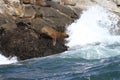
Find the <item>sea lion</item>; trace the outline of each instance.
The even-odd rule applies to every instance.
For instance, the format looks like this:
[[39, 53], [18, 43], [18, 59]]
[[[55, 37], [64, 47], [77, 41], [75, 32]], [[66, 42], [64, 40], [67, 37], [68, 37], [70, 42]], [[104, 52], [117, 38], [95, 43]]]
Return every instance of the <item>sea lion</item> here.
[[51, 37], [53, 41], [53, 44], [55, 47], [56, 43], [56, 39], [60, 38], [65, 39], [63, 38], [68, 38], [69, 36], [69, 35], [63, 32], [59, 32], [52, 28], [52, 27], [45, 26], [41, 29], [40, 33], [41, 31], [41, 34], [45, 34], [50, 37]]
[[3, 4], [4, 9], [3, 7], [5, 14], [7, 14], [11, 16], [22, 16], [24, 11], [24, 7], [18, 2], [12, 1], [14, 2], [12, 2], [8, 0], [4, 0], [5, 6]]
[[29, 19], [30, 21], [30, 22], [34, 19], [36, 15], [36, 11], [34, 10], [32, 6], [28, 5], [25, 5], [24, 8], [23, 15], [19, 16], [20, 18], [25, 19]]
[[60, 4], [63, 5], [68, 5], [75, 6], [77, 4], [72, 1], [74, 0], [60, 0]]
[[21, 5], [22, 3], [25, 4], [30, 4], [34, 5], [43, 6], [43, 7], [47, 6], [46, 2], [43, 0], [20, 0]]
[[25, 7], [21, 5], [21, 4], [17, 2], [14, 2], [9, 5], [14, 9], [15, 13], [15, 15], [20, 17], [24, 15], [24, 13]]
[[32, 6], [28, 5], [21, 5], [18, 3], [14, 3], [16, 4], [11, 4], [11, 5], [14, 10], [15, 14], [13, 16], [20, 18], [25, 19], [25, 18], [30, 20], [31, 23], [31, 20], [35, 18], [36, 12], [33, 8]]

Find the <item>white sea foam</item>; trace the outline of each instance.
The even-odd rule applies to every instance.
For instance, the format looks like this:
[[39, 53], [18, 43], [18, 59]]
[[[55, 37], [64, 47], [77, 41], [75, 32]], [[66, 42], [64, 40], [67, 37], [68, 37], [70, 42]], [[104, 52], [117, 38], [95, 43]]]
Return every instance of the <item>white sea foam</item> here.
[[97, 5], [90, 7], [85, 11], [84, 10], [80, 18], [67, 27], [67, 31], [66, 31], [69, 35], [70, 37], [66, 40], [69, 42], [65, 45], [69, 46], [69, 50], [61, 54], [59, 57], [66, 58], [76, 58], [93, 59], [98, 59], [111, 57], [115, 56], [120, 55], [120, 39], [120, 35], [115, 35], [117, 34], [116, 31], [118, 29], [117, 25], [119, 20], [117, 15], [102, 7]]
[[68, 40], [67, 46], [71, 47], [79, 45], [84, 45], [98, 42], [109, 43], [107, 42], [111, 43], [116, 41], [120, 41], [120, 36], [114, 35], [114, 30], [117, 29], [118, 17], [118, 16], [102, 7], [101, 7], [97, 5], [90, 7], [89, 8], [87, 11], [83, 11], [83, 12], [80, 18], [73, 23], [69, 26], [68, 25], [67, 32], [70, 36], [67, 40]]
[[0, 65], [7, 64], [16, 63], [17, 62], [17, 58], [15, 57], [10, 58], [10, 59], [0, 54]]

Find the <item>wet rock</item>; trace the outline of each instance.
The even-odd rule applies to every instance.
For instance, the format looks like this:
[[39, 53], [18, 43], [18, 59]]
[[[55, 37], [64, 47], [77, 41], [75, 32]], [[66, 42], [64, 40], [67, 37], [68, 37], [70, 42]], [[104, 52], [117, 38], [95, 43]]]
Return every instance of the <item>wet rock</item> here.
[[67, 48], [64, 44], [64, 40], [58, 40], [57, 44], [55, 45], [57, 46], [53, 46], [52, 43], [52, 39], [49, 37], [45, 35], [42, 35], [40, 36], [32, 30], [30, 29], [24, 29], [26, 30], [20, 29], [15, 29], [14, 31], [10, 32], [6, 32], [4, 36], [2, 36], [0, 40], [1, 44], [1, 48], [2, 54], [8, 57], [13, 56], [17, 56], [19, 60], [23, 60], [32, 58], [37, 57], [41, 57], [45, 56], [59, 53], [64, 51], [68, 49]]
[[17, 29], [17, 25], [14, 23], [7, 23], [2, 25], [1, 24], [0, 28], [2, 28], [6, 30], [7, 31], [13, 31], [16, 27]]
[[51, 1], [47, 1], [47, 4], [51, 6], [53, 8], [59, 11], [65, 15], [70, 17], [73, 18], [78, 18], [80, 16], [76, 14], [71, 8], [67, 7], [66, 8], [63, 4], [63, 6], [59, 4], [55, 4], [57, 3]]
[[119, 8], [120, 6], [120, 0], [114, 0], [112, 1], [116, 3]]
[[[75, 11], [68, 7], [63, 5], [60, 5], [51, 1], [50, 2], [52, 3], [47, 3], [47, 0], [46, 2], [47, 4], [51, 6], [51, 7], [32, 5], [30, 5], [26, 7], [24, 12], [24, 16], [20, 17], [18, 16], [10, 15], [0, 16], [0, 50], [4, 56], [5, 55], [7, 57], [17, 56], [18, 60], [23, 60], [37, 57], [41, 57], [51, 55], [60, 53], [67, 50], [68, 47], [64, 45], [66, 41], [63, 39], [57, 39], [57, 42], [55, 46], [53, 46], [53, 44], [52, 40], [49, 36], [42, 34], [40, 34], [40, 31], [43, 26], [47, 26], [54, 27], [54, 29], [61, 32], [65, 32], [65, 26], [75, 20], [75, 19], [79, 16], [75, 14]], [[35, 16], [36, 17], [30, 18], [25, 16], [31, 16], [34, 11], [36, 13]], [[54, 4], [56, 5], [53, 5]]]

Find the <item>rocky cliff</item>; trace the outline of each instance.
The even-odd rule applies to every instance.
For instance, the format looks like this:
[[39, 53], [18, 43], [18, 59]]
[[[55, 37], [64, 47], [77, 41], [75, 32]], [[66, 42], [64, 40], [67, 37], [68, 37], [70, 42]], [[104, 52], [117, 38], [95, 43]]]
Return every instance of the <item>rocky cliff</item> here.
[[[41, 57], [54, 54], [57, 54], [61, 52], [66, 51], [68, 47], [66, 46], [65, 45], [66, 41], [63, 39], [57, 39], [57, 42], [55, 46], [52, 45], [52, 38], [44, 34], [42, 34], [41, 36], [40, 31], [43, 26], [47, 26], [51, 27], [60, 32], [65, 32], [66, 26], [66, 25], [71, 23], [72, 22], [76, 19], [77, 19], [79, 15], [75, 12], [77, 11], [75, 10], [80, 11], [80, 9], [78, 10], [75, 8], [71, 8], [67, 6], [58, 4], [58, 3], [51, 1], [47, 1], [45, 2], [47, 6], [46, 6], [31, 4], [29, 2], [21, 6], [24, 6], [24, 10], [23, 11], [21, 7], [18, 7], [19, 4], [18, 3], [15, 3], [15, 5], [11, 5], [14, 3], [9, 3], [9, 1], [4, 0], [2, 1], [1, 2], [2, 5], [0, 6], [1, 10], [0, 19], [0, 50], [3, 55], [7, 57], [17, 56], [18, 60], [23, 60], [32, 58], [37, 57]], [[6, 5], [11, 7], [6, 7]], [[24, 15], [21, 15], [22, 13]], [[31, 16], [35, 15], [34, 16], [34, 17]], [[17, 4], [17, 8], [16, 5], [16, 4]], [[6, 1], [6, 3], [4, 2]], [[15, 8], [13, 8], [14, 6]], [[20, 13], [21, 11], [21, 14]]]

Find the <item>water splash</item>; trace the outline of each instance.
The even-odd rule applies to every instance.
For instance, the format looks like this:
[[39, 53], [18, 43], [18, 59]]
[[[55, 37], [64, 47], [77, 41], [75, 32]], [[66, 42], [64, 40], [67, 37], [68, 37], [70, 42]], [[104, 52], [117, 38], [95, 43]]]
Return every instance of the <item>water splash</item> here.
[[16, 57], [10, 58], [12, 59], [7, 58], [4, 56], [0, 54], [0, 65], [7, 64], [16, 63], [17, 62], [17, 58]]
[[69, 26], [68, 25], [67, 32], [70, 36], [67, 40], [68, 40], [67, 46], [72, 47], [78, 45], [84, 45], [98, 42], [111, 43], [117, 41], [119, 42], [120, 41], [120, 37], [115, 35], [114, 34], [114, 29], [118, 28], [117, 27], [118, 20], [118, 16], [102, 7], [101, 7], [97, 5], [91, 7], [86, 11], [84, 11], [80, 18], [73, 23]]
[[71, 36], [67, 39], [68, 43], [65, 45], [69, 46], [69, 50], [61, 54], [60, 57], [65, 58], [77, 58], [92, 59], [96, 59], [107, 58], [115, 56], [120, 55], [120, 50], [119, 52], [120, 46], [120, 37], [119, 35], [115, 35], [117, 34], [116, 31], [118, 28], [117, 26], [119, 19], [117, 15], [102, 7], [97, 5], [91, 7], [89, 7], [88, 10], [84, 11], [83, 12], [80, 18], [73, 23], [67, 27], [67, 33]]

